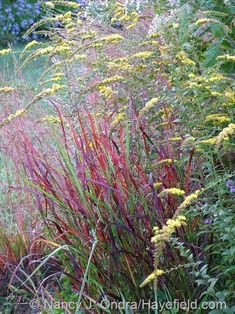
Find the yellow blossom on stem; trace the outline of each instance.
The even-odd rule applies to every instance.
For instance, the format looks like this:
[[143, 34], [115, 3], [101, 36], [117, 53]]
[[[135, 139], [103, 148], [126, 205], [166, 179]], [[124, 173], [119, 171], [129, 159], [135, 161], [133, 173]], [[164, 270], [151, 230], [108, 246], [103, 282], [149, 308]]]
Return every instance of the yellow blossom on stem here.
[[118, 124], [124, 120], [126, 116], [125, 112], [121, 112], [123, 113], [119, 113], [112, 122], [111, 125], [111, 129], [114, 129]]
[[124, 78], [121, 76], [115, 75], [115, 76], [107, 78], [102, 81], [98, 83], [97, 82], [97, 86], [102, 86], [107, 85], [118, 82], [122, 81]]
[[204, 145], [215, 145], [216, 143], [216, 137], [212, 137], [214, 138], [204, 139], [206, 140], [201, 140], [197, 143]]
[[188, 65], [195, 66], [196, 64], [195, 62], [188, 58], [186, 53], [184, 51], [180, 51], [182, 52], [179, 52], [176, 56], [177, 59], [182, 63], [186, 65]]
[[6, 93], [11, 92], [15, 90], [14, 88], [9, 86], [5, 86], [5, 87], [0, 88], [0, 92]]
[[155, 190], [158, 190], [162, 185], [162, 183], [160, 182], [155, 182], [153, 185]]
[[164, 274], [164, 271], [159, 269], [155, 269], [157, 270], [154, 270], [152, 274], [151, 274], [141, 283], [140, 288], [144, 287], [146, 285], [157, 278], [158, 277]]
[[30, 42], [25, 46], [25, 47], [23, 51], [25, 51], [29, 49], [30, 49], [38, 44], [38, 41], [34, 40]]
[[53, 116], [46, 116], [42, 118], [38, 121], [41, 123], [56, 124], [60, 123], [61, 122], [60, 118]]
[[50, 1], [48, 1], [44, 3], [46, 7], [51, 8], [49, 9], [54, 9], [55, 8], [55, 4], [52, 2]]
[[169, 188], [162, 191], [162, 192], [158, 194], [158, 197], [162, 197], [169, 194], [177, 196], [183, 196], [185, 195], [185, 191], [182, 190], [177, 188]]
[[146, 51], [144, 52], [140, 52], [135, 54], [130, 57], [133, 58], [137, 58], [146, 59], [151, 58], [154, 54], [154, 53], [150, 51]]
[[175, 214], [176, 215], [180, 212], [182, 211], [190, 205], [191, 205], [192, 202], [198, 198], [200, 193], [202, 192], [202, 190], [198, 190], [193, 193], [185, 197], [185, 199], [180, 205], [177, 210]]
[[43, 91], [38, 94], [35, 98], [37, 100], [42, 98], [42, 97], [54, 95], [56, 91], [57, 91], [64, 88], [65, 87], [64, 85], [54, 84], [53, 84], [51, 88], [44, 89]]
[[99, 88], [99, 92], [100, 92], [102, 96], [108, 100], [112, 99], [113, 97], [113, 90], [109, 87], [104, 86], [100, 86]]
[[151, 100], [146, 103], [144, 107], [140, 110], [139, 114], [138, 119], [141, 120], [147, 112], [148, 112], [158, 103], [159, 99], [160, 98], [152, 98]]
[[224, 128], [219, 134], [217, 137], [216, 142], [216, 147], [218, 148], [220, 147], [223, 140], [228, 137], [234, 135], [235, 131], [235, 124], [233, 123], [232, 123], [227, 126], [229, 127]]
[[163, 165], [169, 165], [173, 163], [173, 160], [169, 158], [170, 159], [163, 159], [158, 162], [157, 163], [153, 165], [153, 168]]
[[113, 35], [109, 35], [99, 39], [100, 40], [97, 40], [102, 42], [115, 44], [124, 39], [124, 37], [119, 34], [111, 34]]
[[1, 123], [0, 124], [0, 128], [6, 125], [12, 121], [14, 119], [20, 117], [24, 114], [26, 110], [24, 109], [22, 109], [17, 111], [13, 114], [11, 114]]
[[222, 124], [230, 122], [230, 118], [227, 116], [223, 114], [210, 114], [212, 115], [208, 115], [206, 118], [206, 122], [212, 122], [216, 124]]
[[10, 48], [8, 49], [6, 49], [0, 50], [0, 56], [6, 55], [11, 53], [12, 52]]
[[226, 54], [227, 55], [222, 55], [217, 57], [217, 60], [228, 61], [230, 61], [235, 62], [235, 56], [233, 56]]

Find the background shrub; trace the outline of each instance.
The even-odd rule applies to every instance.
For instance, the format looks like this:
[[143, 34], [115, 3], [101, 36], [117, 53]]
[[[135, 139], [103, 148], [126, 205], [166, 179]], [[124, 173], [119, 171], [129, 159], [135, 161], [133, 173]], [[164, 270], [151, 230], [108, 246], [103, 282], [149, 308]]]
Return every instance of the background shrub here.
[[[30, 0], [3, 1], [1, 0], [0, 3], [0, 41], [1, 45], [5, 45], [10, 42], [11, 43], [19, 42], [23, 41], [22, 36], [27, 29], [40, 18], [40, 3], [36, 1]], [[32, 35], [31, 38], [36, 38], [36, 35]]]

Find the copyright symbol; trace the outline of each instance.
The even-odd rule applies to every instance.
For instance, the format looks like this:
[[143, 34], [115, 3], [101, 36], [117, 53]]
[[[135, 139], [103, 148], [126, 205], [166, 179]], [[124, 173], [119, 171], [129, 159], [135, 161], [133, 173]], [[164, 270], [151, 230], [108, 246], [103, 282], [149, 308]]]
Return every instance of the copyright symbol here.
[[39, 301], [35, 299], [31, 300], [29, 304], [31, 309], [39, 309], [40, 305]]

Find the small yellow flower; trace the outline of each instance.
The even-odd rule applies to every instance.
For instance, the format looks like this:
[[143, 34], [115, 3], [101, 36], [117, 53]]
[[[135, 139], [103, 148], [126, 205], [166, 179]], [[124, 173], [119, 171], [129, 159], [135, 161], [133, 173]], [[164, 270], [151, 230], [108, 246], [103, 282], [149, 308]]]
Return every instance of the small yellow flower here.
[[0, 50], [0, 56], [6, 55], [11, 53], [12, 52], [11, 49], [2, 49], [4, 50]]
[[43, 91], [38, 94], [35, 98], [37, 100], [47, 96], [54, 95], [56, 91], [63, 89], [65, 87], [64, 85], [54, 84], [53, 84], [51, 88], [44, 89]]
[[111, 34], [113, 35], [109, 35], [104, 37], [98, 40], [102, 42], [115, 44], [120, 42], [120, 41], [124, 39], [124, 37], [119, 34]]
[[99, 91], [104, 98], [108, 100], [112, 99], [113, 97], [113, 90], [109, 87], [104, 86], [100, 86], [99, 89]]
[[111, 130], [115, 128], [118, 124], [124, 120], [126, 116], [125, 112], [121, 112], [123, 113], [119, 113], [112, 122], [111, 125]]
[[0, 123], [0, 128], [6, 125], [16, 118], [20, 117], [27, 111], [24, 109], [22, 109], [15, 112], [16, 113], [9, 115], [5, 120], [4, 119], [2, 123]]
[[124, 78], [121, 76], [116, 75], [105, 79], [102, 81], [98, 83], [97, 84], [98, 87], [111, 84], [114, 83], [122, 81]]
[[179, 52], [176, 56], [177, 59], [182, 63], [186, 65], [195, 66], [196, 64], [195, 62], [188, 58], [186, 53], [184, 51], [180, 51], [182, 52]]
[[6, 93], [11, 92], [13, 92], [15, 89], [14, 88], [9, 86], [5, 86], [5, 87], [0, 88], [0, 92]]
[[147, 112], [148, 112], [158, 103], [159, 99], [160, 98], [152, 98], [151, 100], [146, 103], [144, 107], [140, 110], [139, 114], [138, 119], [141, 120]]
[[211, 138], [204, 140], [199, 141], [198, 143], [204, 145], [215, 145], [216, 143], [216, 137], [212, 138]]
[[38, 41], [34, 40], [30, 42], [25, 46], [25, 47], [23, 51], [25, 51], [29, 49], [30, 49], [38, 44]]
[[[193, 193], [187, 196], [186, 196], [185, 200], [181, 203], [176, 212], [176, 214], [177, 214], [182, 211], [190, 205], [191, 205], [191, 203], [199, 197], [199, 195], [202, 191], [203, 190], [198, 190]], [[179, 215], [178, 218], [180, 217]]]
[[55, 7], [54, 3], [50, 1], [46, 1], [48, 2], [45, 2], [45, 6], [51, 9], [54, 9]]
[[169, 194], [179, 196], [183, 196], [185, 195], [185, 191], [182, 190], [177, 188], [169, 188], [164, 190], [158, 194], [158, 197], [162, 197]]
[[153, 185], [155, 190], [158, 190], [162, 185], [162, 183], [160, 182], [155, 182]]
[[206, 122], [211, 122], [215, 124], [222, 124], [230, 122], [230, 118], [227, 116], [223, 114], [211, 114], [206, 117]]
[[141, 283], [140, 288], [144, 287], [146, 285], [150, 282], [154, 280], [158, 277], [164, 274], [164, 271], [159, 269], [155, 269], [157, 270], [154, 270], [152, 274], [151, 274]]
[[133, 58], [137, 58], [146, 59], [151, 58], [154, 54], [154, 53], [150, 51], [146, 51], [144, 52], [140, 52], [135, 54], [130, 57]]
[[170, 137], [170, 142], [177, 142], [182, 141], [182, 138], [180, 137], [172, 137], [171, 139]]
[[235, 124], [233, 123], [232, 123], [228, 125], [229, 126], [225, 128], [221, 131], [217, 137], [216, 143], [216, 147], [218, 148], [220, 147], [223, 140], [229, 136], [230, 136], [234, 135], [235, 131]]
[[233, 56], [226, 54], [227, 55], [222, 55], [217, 57], [217, 60], [230, 61], [235, 62], [235, 56]]
[[173, 160], [171, 159], [163, 159], [161, 160], [155, 164], [154, 163], [153, 168], [163, 165], [169, 165], [173, 163]]
[[223, 96], [223, 94], [215, 91], [211, 91], [211, 96], [216, 97]]
[[46, 116], [42, 118], [38, 121], [41, 123], [56, 124], [60, 123], [61, 122], [60, 118], [53, 116]]

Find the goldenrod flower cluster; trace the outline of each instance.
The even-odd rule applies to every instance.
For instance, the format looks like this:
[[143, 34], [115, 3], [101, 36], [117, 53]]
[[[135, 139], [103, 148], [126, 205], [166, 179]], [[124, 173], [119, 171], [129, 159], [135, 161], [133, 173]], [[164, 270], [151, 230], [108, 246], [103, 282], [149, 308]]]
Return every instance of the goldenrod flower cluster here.
[[113, 91], [110, 87], [104, 86], [100, 86], [99, 89], [99, 91], [104, 98], [108, 100], [112, 99], [113, 97]]
[[60, 72], [56, 72], [58, 73], [55, 73], [53, 77], [49, 80], [45, 81], [43, 84], [49, 83], [52, 82], [57, 82], [61, 80], [64, 74]]
[[222, 124], [230, 122], [230, 118], [227, 116], [223, 114], [210, 114], [212, 115], [208, 115], [206, 118], [206, 122], [212, 122], [216, 124]]
[[176, 230], [178, 228], [186, 225], [186, 217], [184, 216], [178, 216], [177, 218], [173, 219], [169, 219], [163, 227], [162, 229], [157, 228], [159, 227], [154, 227], [154, 235], [151, 240], [151, 242], [155, 244], [156, 249], [155, 254], [155, 270], [141, 283], [140, 287], [144, 287], [147, 284], [154, 280], [159, 276], [163, 275], [164, 271], [157, 268], [158, 264], [158, 260], [161, 253], [165, 246], [165, 244]]
[[211, 96], [216, 97], [223, 96], [223, 94], [219, 92], [215, 91], [211, 91]]
[[234, 123], [230, 123], [227, 127], [222, 130], [217, 137], [216, 142], [216, 147], [218, 148], [220, 147], [223, 140], [228, 137], [234, 135], [235, 131], [235, 125]]
[[35, 99], [37, 100], [43, 97], [48, 96], [54, 95], [56, 91], [57, 91], [64, 88], [65, 87], [64, 85], [54, 84], [53, 83], [52, 87], [45, 89], [36, 96]]
[[103, 37], [98, 40], [97, 41], [97, 42], [101, 42], [115, 44], [119, 43], [120, 41], [124, 39], [124, 37], [119, 34], [113, 34], [111, 35], [110, 35]]
[[193, 193], [187, 196], [186, 197], [185, 199], [180, 205], [177, 209], [174, 215], [175, 216], [176, 216], [182, 211], [188, 207], [193, 201], [197, 199], [199, 195], [202, 191], [203, 190], [198, 190]]
[[183, 196], [185, 195], [185, 191], [182, 190], [177, 188], [169, 188], [164, 190], [158, 194], [158, 197], [162, 197], [169, 194], [177, 196]]
[[201, 140], [197, 143], [204, 145], [215, 145], [216, 143], [216, 137], [212, 137], [214, 138], [204, 139], [206, 140]]
[[122, 4], [119, 3], [116, 5], [114, 17], [111, 20], [112, 23], [114, 23], [118, 21], [124, 23], [130, 22], [130, 24], [125, 28], [130, 29], [134, 27], [135, 27], [139, 20], [139, 16], [137, 12], [132, 12], [129, 14], [127, 14], [125, 8]]
[[100, 87], [101, 86], [103, 86], [118, 82], [122, 81], [124, 78], [122, 76], [116, 75], [105, 79], [98, 83], [96, 85]]
[[214, 82], [223, 80], [226, 78], [224, 76], [220, 74], [215, 74], [217, 75], [212, 76], [209, 78], [208, 79], [209, 82]]
[[162, 183], [160, 182], [155, 182], [153, 185], [154, 189], [157, 190], [162, 186]]
[[96, 35], [96, 32], [92, 30], [90, 31], [85, 33], [81, 38], [81, 40], [93, 39]]
[[5, 86], [5, 87], [0, 88], [0, 92], [6, 93], [11, 92], [15, 90], [14, 88], [9, 86]]
[[145, 52], [140, 52], [135, 54], [130, 57], [133, 58], [137, 58], [146, 59], [151, 58], [154, 54], [154, 52], [148, 51], [143, 51]]
[[186, 225], [186, 217], [184, 216], [179, 215], [177, 218], [173, 219], [168, 219], [166, 223], [166, 225], [164, 225], [162, 229], [160, 229], [157, 227], [154, 228], [154, 237], [152, 237], [151, 242], [156, 244], [160, 241], [161, 241], [165, 242], [169, 240], [170, 236], [175, 232], [177, 228], [181, 227]]
[[25, 46], [25, 47], [23, 51], [23, 52], [28, 50], [37, 45], [38, 43], [38, 41], [34, 40], [30, 42]]
[[170, 142], [177, 142], [182, 141], [182, 138], [180, 137], [172, 137], [171, 139], [170, 137]]
[[51, 53], [54, 49], [54, 47], [50, 46], [49, 47], [43, 48], [38, 49], [37, 52], [38, 55], [43, 55]]
[[111, 125], [111, 129], [114, 129], [118, 124], [124, 120], [126, 116], [125, 112], [122, 112], [118, 114], [112, 122]]
[[146, 103], [144, 107], [140, 110], [138, 118], [140, 121], [143, 118], [146, 113], [147, 113], [158, 103], [159, 99], [160, 98], [152, 98], [151, 100]]
[[12, 52], [11, 49], [3, 49], [1, 50], [0, 51], [0, 56], [6, 55], [11, 53]]
[[132, 67], [128, 62], [128, 58], [125, 57], [121, 58], [115, 59], [111, 61], [108, 63], [108, 67], [112, 69], [113, 68], [115, 68], [119, 70], [131, 70], [132, 68]]
[[224, 96], [230, 100], [230, 101], [235, 102], [235, 92], [234, 92], [231, 90], [227, 90], [224, 95]]
[[154, 280], [158, 277], [164, 274], [164, 271], [159, 269], [155, 269], [157, 270], [154, 270], [152, 274], [151, 274], [141, 283], [140, 288], [144, 287], [146, 285], [150, 282]]
[[172, 164], [173, 160], [171, 159], [163, 159], [161, 160], [154, 165], [154, 167], [164, 165], [168, 165]]
[[222, 27], [228, 31], [229, 29], [229, 27], [222, 23], [218, 20], [210, 18], [203, 18], [205, 19], [200, 19], [193, 25], [199, 26], [206, 23], [213, 23], [218, 24]]
[[233, 56], [226, 54], [227, 55], [222, 55], [217, 57], [217, 60], [228, 61], [230, 61], [235, 62], [235, 56]]
[[46, 116], [42, 118], [38, 121], [41, 123], [56, 124], [61, 122], [60, 119], [60, 118], [52, 116]]
[[159, 33], [151, 33], [153, 34], [149, 34], [148, 37], [151, 38], [155, 39], [161, 37], [161, 34]]
[[0, 128], [6, 125], [12, 121], [12, 120], [21, 116], [25, 113], [26, 110], [24, 109], [22, 109], [15, 112], [15, 113], [10, 115], [0, 124]]
[[182, 63], [186, 65], [195, 66], [196, 64], [195, 62], [188, 58], [186, 53], [184, 51], [180, 51], [182, 52], [179, 52], [176, 56], [177, 59]]
[[55, 8], [55, 4], [53, 3], [54, 2], [48, 1], [44, 3], [45, 6], [51, 9], [54, 9]]

